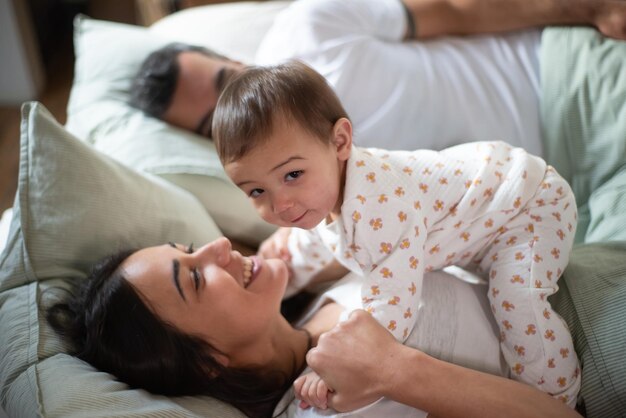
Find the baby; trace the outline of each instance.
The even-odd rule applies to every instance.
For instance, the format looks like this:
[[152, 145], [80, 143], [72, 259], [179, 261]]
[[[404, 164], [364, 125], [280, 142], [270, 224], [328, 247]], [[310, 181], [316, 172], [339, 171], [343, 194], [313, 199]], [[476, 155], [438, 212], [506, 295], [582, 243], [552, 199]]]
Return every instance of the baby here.
[[[213, 133], [219, 156], [229, 177], [250, 199], [264, 220], [283, 227], [294, 227], [283, 245], [284, 229], [271, 239], [282, 254], [287, 244], [293, 276], [292, 288], [301, 288], [334, 259], [363, 278], [362, 305], [402, 343], [413, 329], [419, 310], [423, 273], [453, 264], [483, 274], [489, 281], [489, 302], [499, 327], [502, 352], [513, 377], [574, 405], [580, 385], [579, 364], [566, 323], [553, 311], [546, 297], [558, 291], [557, 281], [567, 263], [576, 227], [576, 204], [569, 185], [541, 159], [499, 141], [464, 144], [438, 152], [426, 150], [392, 152], [378, 149], [361, 149], [352, 145], [352, 124], [336, 95], [321, 76], [302, 63], [293, 62], [273, 67], [249, 69], [231, 83], [222, 95], [215, 110]], [[326, 385], [313, 373], [295, 381], [297, 397], [322, 408], [327, 402], [309, 397], [309, 393], [325, 393]]]

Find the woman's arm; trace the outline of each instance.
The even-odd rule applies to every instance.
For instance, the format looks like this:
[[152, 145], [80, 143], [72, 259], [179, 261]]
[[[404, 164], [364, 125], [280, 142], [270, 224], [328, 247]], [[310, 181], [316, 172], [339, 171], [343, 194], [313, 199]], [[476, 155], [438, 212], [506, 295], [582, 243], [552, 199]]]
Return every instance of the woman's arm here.
[[401, 403], [423, 410], [436, 417], [530, 417], [534, 416], [551, 417], [577, 417], [578, 414], [559, 401], [529, 386], [503, 378], [479, 372], [437, 360], [417, 350], [401, 345], [365, 311], [354, 311], [349, 319], [321, 336], [317, 346], [307, 354], [307, 362], [334, 391], [329, 398], [329, 406], [339, 411], [352, 410], [370, 403], [383, 396]]
[[[404, 0], [404, 4], [410, 12], [415, 24], [415, 37], [424, 38], [445, 35], [465, 35], [507, 31], [546, 25], [588, 25], [596, 27], [606, 36], [626, 40], [626, 2], [603, 0]], [[410, 24], [406, 36], [410, 37]]]

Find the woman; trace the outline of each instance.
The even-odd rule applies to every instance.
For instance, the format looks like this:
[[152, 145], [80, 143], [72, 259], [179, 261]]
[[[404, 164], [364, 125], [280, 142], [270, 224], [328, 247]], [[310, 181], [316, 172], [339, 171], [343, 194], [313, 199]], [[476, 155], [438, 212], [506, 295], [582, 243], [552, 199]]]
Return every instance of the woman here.
[[[269, 416], [283, 393], [304, 368], [306, 352], [316, 344], [321, 334], [334, 328], [343, 309], [335, 303], [327, 303], [314, 313], [301, 329], [292, 327], [279, 312], [289, 273], [282, 261], [247, 258], [232, 249], [229, 240], [221, 238], [195, 250], [179, 245], [170, 244], [117, 254], [97, 265], [78, 296], [68, 303], [54, 306], [47, 315], [50, 323], [73, 343], [78, 357], [134, 386], [165, 395], [209, 395], [233, 404], [249, 416]], [[503, 405], [495, 405], [492, 411], [497, 416], [527, 402], [543, 402], [563, 416], [572, 412], [542, 393], [532, 390], [519, 399], [511, 399], [508, 392]], [[471, 375], [472, 385], [461, 388], [475, 399], [481, 399], [486, 389], [498, 392], [499, 384], [485, 383], [484, 374]], [[449, 382], [450, 371], [463, 368], [440, 362], [446, 366], [429, 378]], [[465, 410], [465, 416], [484, 415], [484, 403]], [[463, 400], [445, 399], [448, 404]], [[512, 382], [515, 388], [522, 385]]]

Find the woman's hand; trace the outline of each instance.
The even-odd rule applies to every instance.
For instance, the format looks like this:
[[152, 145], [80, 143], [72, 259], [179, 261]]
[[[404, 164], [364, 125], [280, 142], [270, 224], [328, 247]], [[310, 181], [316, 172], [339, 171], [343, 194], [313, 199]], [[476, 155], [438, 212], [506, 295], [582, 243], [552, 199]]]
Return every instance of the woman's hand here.
[[362, 310], [352, 312], [348, 320], [320, 336], [318, 346], [310, 350], [306, 357], [308, 363], [334, 392], [328, 393], [328, 406], [338, 411], [352, 410], [365, 406], [383, 396], [400, 403], [429, 412], [433, 416], [443, 416], [455, 418], [499, 418], [505, 416], [509, 418], [546, 417], [580, 417], [577, 413], [558, 400], [530, 386], [501, 377], [480, 372], [435, 359], [415, 349], [401, 345], [373, 317]]
[[349, 319], [320, 336], [317, 346], [309, 351], [306, 358], [309, 366], [316, 371], [333, 391], [328, 394], [328, 406], [338, 411], [350, 411], [367, 405], [381, 398], [393, 385], [393, 375], [402, 371], [395, 369], [393, 358], [403, 346], [369, 314], [362, 310], [356, 310], [351, 313]]

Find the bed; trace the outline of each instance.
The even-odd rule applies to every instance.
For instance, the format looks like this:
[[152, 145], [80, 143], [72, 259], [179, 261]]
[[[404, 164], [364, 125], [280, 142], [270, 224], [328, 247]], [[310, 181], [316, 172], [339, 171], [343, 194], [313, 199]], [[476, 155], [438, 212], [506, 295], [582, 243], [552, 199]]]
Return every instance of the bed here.
[[[288, 2], [271, 1], [259, 3], [239, 3], [209, 6], [181, 11], [145, 28], [78, 17], [75, 22], [76, 71], [70, 99], [67, 126], [61, 126], [39, 102], [25, 103], [22, 112], [19, 183], [14, 207], [1, 218], [0, 235], [0, 404], [11, 417], [110, 417], [115, 416], [160, 417], [164, 416], [229, 418], [242, 416], [236, 409], [208, 397], [167, 398], [131, 388], [70, 355], [60, 339], [50, 330], [43, 315], [45, 308], [67, 295], [75, 281], [84, 279], [91, 264], [115, 248], [160, 244], [167, 241], [204, 243], [223, 234], [254, 247], [274, 230], [257, 216], [244, 197], [226, 178], [210, 142], [147, 117], [126, 105], [131, 79], [146, 54], [174, 40], [204, 45], [250, 63], [263, 34]], [[626, 168], [620, 159], [612, 171], [592, 185], [584, 198], [581, 222], [585, 232], [580, 237], [553, 304], [570, 325], [583, 366], [582, 398], [587, 417], [617, 417], [626, 414], [626, 235], [623, 229], [626, 209]], [[553, 154], [567, 145], [563, 127], [553, 126]], [[606, 161], [603, 154], [588, 154], [585, 163], [597, 166]], [[555, 96], [564, 98], [562, 89], [555, 88]], [[576, 158], [561, 163], [576, 166]], [[565, 102], [580, 103], [570, 96]]]

